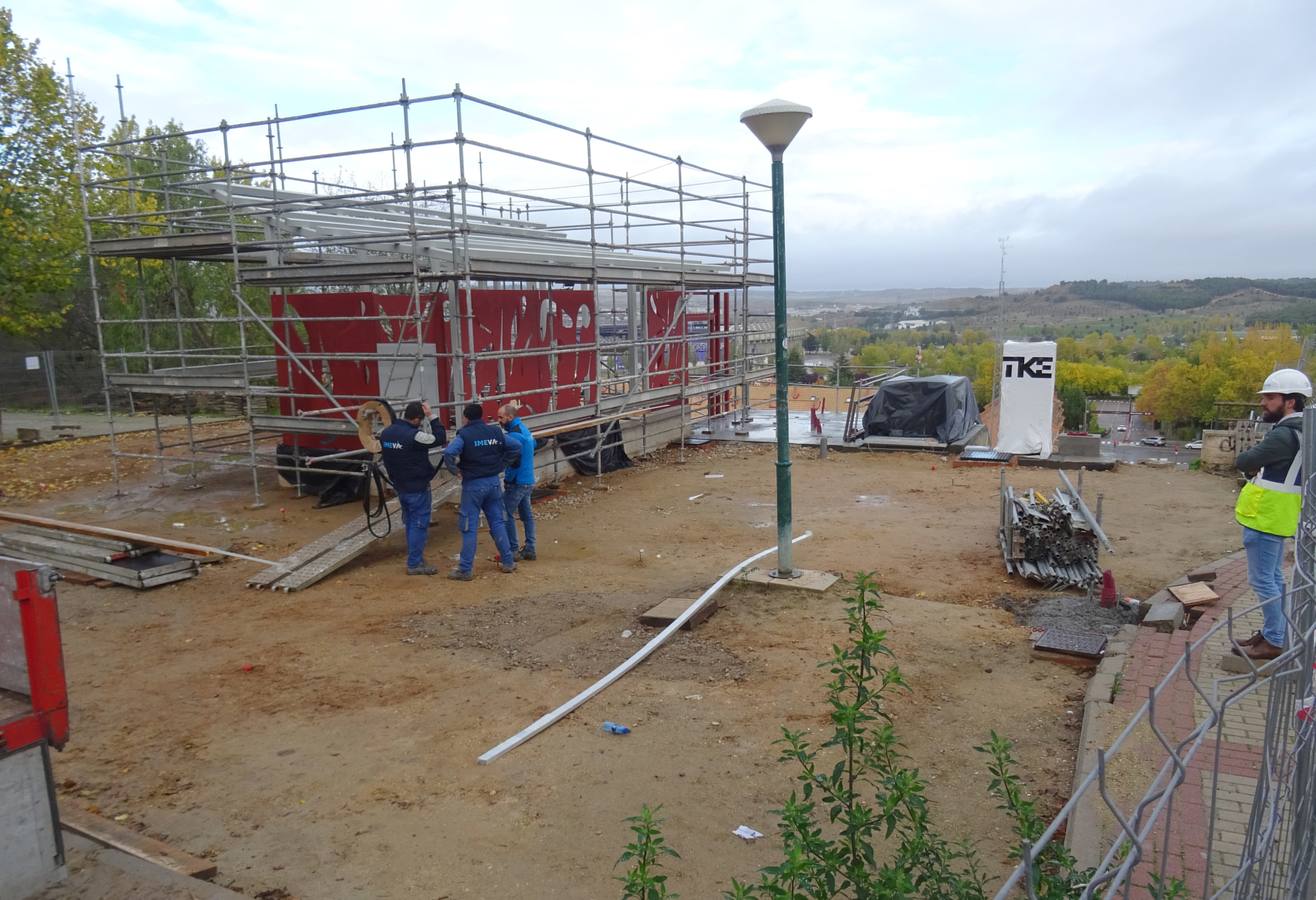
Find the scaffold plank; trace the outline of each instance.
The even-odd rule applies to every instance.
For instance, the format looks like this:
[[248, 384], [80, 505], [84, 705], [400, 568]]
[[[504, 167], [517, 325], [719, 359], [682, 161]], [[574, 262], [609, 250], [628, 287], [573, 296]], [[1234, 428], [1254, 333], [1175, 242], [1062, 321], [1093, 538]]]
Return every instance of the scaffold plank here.
[[[361, 555], [370, 545], [383, 538], [376, 536], [368, 527], [363, 516], [351, 521], [305, 546], [293, 554], [247, 580], [248, 587], [263, 587], [291, 592], [311, 586]], [[460, 490], [460, 482], [455, 479], [435, 488], [431, 503], [437, 508]], [[395, 498], [386, 504], [389, 515], [400, 522], [400, 506]]]

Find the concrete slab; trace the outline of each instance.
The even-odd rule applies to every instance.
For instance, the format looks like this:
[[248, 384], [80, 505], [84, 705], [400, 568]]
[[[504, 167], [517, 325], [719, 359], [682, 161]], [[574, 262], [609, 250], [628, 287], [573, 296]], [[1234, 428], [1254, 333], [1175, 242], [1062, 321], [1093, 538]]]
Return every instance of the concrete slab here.
[[1276, 668], [1273, 662], [1249, 661], [1232, 653], [1227, 653], [1222, 656], [1219, 667], [1224, 671], [1232, 674], [1243, 675], [1251, 674], [1255, 666], [1259, 677], [1269, 677]]
[[826, 572], [798, 569], [794, 571], [797, 576], [787, 579], [771, 577], [772, 568], [755, 568], [746, 572], [742, 577], [746, 582], [817, 592], [827, 591], [841, 576]]
[[[659, 627], [665, 627], [677, 619], [694, 602], [696, 598], [668, 598], [639, 616], [639, 620], [642, 624]], [[706, 620], [719, 608], [716, 598], [711, 598], [699, 611], [683, 624], [682, 630], [689, 630]]]
[[1180, 628], [1185, 618], [1185, 610], [1182, 604], [1177, 599], [1154, 604], [1143, 619], [1142, 625], [1152, 627], [1161, 632], [1171, 633]]

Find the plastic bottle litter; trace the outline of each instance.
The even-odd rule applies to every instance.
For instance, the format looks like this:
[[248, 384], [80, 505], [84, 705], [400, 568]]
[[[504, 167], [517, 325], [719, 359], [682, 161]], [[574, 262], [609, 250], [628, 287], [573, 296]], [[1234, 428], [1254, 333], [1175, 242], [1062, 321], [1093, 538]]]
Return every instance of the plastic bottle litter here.
[[627, 726], [609, 721], [605, 721], [602, 726], [602, 730], [613, 734], [622, 735], [629, 734], [631, 729]]

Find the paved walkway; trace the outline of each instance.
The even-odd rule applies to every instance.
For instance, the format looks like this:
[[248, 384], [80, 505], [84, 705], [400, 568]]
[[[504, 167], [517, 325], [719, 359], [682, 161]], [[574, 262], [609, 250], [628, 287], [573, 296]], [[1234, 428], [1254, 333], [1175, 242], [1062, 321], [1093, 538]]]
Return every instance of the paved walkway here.
[[[1261, 750], [1270, 687], [1264, 682], [1226, 708], [1217, 727], [1209, 731], [1187, 768], [1183, 785], [1176, 791], [1168, 814], [1169, 828], [1160, 826], [1149, 845], [1154, 857], [1138, 866], [1141, 873], [1157, 872], [1163, 855], [1166, 859], [1166, 879], [1182, 878], [1190, 896], [1209, 896], [1220, 890], [1239, 868], [1262, 760]], [[1168, 634], [1141, 627], [1131, 648], [1121, 690], [1114, 704], [1131, 716], [1183, 656], [1185, 645], [1203, 637], [1233, 607], [1240, 612], [1257, 603], [1247, 584], [1246, 560], [1241, 553], [1218, 562], [1213, 587], [1222, 598], [1206, 611], [1191, 630]], [[1230, 654], [1230, 643], [1223, 627], [1190, 661], [1191, 680], [1181, 672], [1160, 694], [1156, 700], [1154, 721], [1170, 744], [1176, 745], [1209, 716], [1209, 706], [1199, 690], [1216, 701], [1245, 684], [1252, 676], [1231, 674], [1221, 668], [1221, 659]], [[1258, 611], [1236, 619], [1235, 638], [1242, 641], [1261, 625]], [[1132, 896], [1154, 897], [1142, 874]], [[1169, 755], [1152, 741], [1156, 753], [1147, 761], [1157, 766]]]

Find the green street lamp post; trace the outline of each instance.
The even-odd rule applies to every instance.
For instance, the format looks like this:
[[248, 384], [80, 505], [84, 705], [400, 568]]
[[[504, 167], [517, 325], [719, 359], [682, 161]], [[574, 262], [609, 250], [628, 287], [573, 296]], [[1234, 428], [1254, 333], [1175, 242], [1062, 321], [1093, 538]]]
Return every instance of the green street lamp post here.
[[772, 157], [772, 185], [776, 397], [776, 434], [777, 442], [776, 487], [778, 543], [777, 568], [771, 573], [774, 577], [790, 578], [796, 575], [792, 565], [792, 513], [789, 444], [786, 281], [785, 276], [783, 159], [786, 148], [813, 113], [809, 107], [775, 99], [744, 112], [740, 119], [770, 152]]

